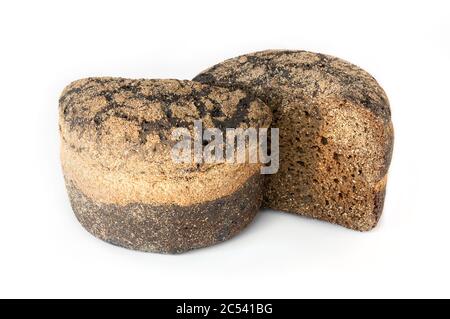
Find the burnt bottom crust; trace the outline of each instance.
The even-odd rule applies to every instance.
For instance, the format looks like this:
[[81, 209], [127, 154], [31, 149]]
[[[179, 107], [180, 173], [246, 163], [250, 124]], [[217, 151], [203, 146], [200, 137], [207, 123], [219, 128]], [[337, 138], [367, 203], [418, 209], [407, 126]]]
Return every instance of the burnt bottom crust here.
[[252, 221], [261, 205], [262, 199], [262, 176], [258, 173], [250, 178], [235, 192], [227, 196], [214, 200], [189, 206], [167, 205], [155, 205], [135, 203], [122, 206], [111, 204], [98, 203], [87, 196], [70, 181], [66, 177], [66, 185], [73, 210], [77, 218], [84, 228], [97, 237], [109, 243], [130, 249], [151, 252], [176, 254], [222, 242], [236, 235]]

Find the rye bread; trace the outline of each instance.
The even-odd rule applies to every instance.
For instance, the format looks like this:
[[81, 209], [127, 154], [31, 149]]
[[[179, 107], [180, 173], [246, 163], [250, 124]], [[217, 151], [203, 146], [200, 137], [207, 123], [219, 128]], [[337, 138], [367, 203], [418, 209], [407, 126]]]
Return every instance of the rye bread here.
[[184, 127], [192, 131], [194, 120], [202, 120], [205, 126], [222, 130], [227, 127], [269, 127], [272, 112], [261, 101], [240, 90], [217, 88], [191, 81], [167, 80], [134, 80], [118, 78], [88, 78], [73, 82], [64, 89], [59, 102], [59, 124], [61, 139], [61, 158], [64, 175], [72, 207], [79, 221], [90, 233], [110, 243], [132, 249], [165, 253], [177, 253], [218, 243], [234, 236], [251, 222], [261, 204], [262, 198], [262, 180], [259, 170], [261, 164], [193, 163], [174, 163], [170, 153], [175, 142], [171, 133], [175, 128]]
[[353, 64], [332, 56], [304, 51], [269, 50], [245, 55], [227, 60], [204, 71], [193, 79], [199, 82], [234, 89], [240, 89], [255, 95], [265, 102], [273, 111], [272, 126], [280, 129], [280, 168], [278, 173], [267, 177], [267, 185], [264, 197], [264, 206], [316, 218], [357, 230], [366, 231], [374, 228], [382, 214], [388, 169], [393, 149], [393, 129], [388, 99], [384, 91], [371, 75]]

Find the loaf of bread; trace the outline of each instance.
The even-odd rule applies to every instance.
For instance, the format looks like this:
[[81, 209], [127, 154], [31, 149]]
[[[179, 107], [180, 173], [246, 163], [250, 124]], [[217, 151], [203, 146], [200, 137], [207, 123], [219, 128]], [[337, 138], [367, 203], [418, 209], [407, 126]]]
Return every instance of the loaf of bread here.
[[174, 162], [171, 152], [177, 141], [172, 135], [174, 128], [185, 127], [192, 133], [194, 120], [201, 120], [205, 127], [223, 130], [228, 127], [269, 127], [271, 119], [270, 109], [259, 100], [240, 90], [217, 88], [191, 81], [165, 80], [133, 80], [117, 78], [88, 78], [71, 83], [65, 88], [60, 99], [59, 114], [62, 165], [67, 188], [73, 209], [80, 223], [92, 234], [110, 243], [137, 250], [166, 253], [177, 253], [218, 243], [235, 235], [252, 221], [262, 202], [262, 183], [259, 163], [227, 164], [223, 163]]
[[280, 168], [278, 173], [268, 176], [264, 199], [266, 207], [313, 217], [360, 231], [370, 230], [378, 223], [383, 207], [387, 174], [393, 147], [393, 130], [388, 99], [383, 90], [372, 76], [355, 65], [331, 56], [303, 51], [283, 51], [271, 50], [239, 56], [211, 67], [194, 78], [195, 81], [235, 89], [241, 89], [258, 97], [273, 110], [272, 126], [280, 129]]

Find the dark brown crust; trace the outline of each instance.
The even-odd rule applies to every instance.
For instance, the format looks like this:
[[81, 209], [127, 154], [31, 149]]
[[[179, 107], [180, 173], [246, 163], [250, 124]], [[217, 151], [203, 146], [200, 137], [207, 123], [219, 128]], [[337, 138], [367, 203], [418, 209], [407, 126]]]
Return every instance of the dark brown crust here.
[[383, 209], [384, 205], [385, 196], [386, 192], [386, 187], [383, 188], [383, 189], [378, 192], [375, 193], [374, 200], [374, 204], [373, 213], [375, 216], [375, 224], [372, 226], [374, 227], [379, 220], [382, 214]]
[[67, 179], [66, 184], [73, 209], [80, 223], [93, 235], [112, 244], [131, 249], [143, 251], [174, 254], [219, 243], [236, 235], [252, 221], [262, 203], [262, 175], [256, 174], [249, 179], [239, 190], [228, 196], [216, 200], [188, 206], [130, 204], [123, 206], [111, 204], [104, 204], [96, 202], [86, 196]]

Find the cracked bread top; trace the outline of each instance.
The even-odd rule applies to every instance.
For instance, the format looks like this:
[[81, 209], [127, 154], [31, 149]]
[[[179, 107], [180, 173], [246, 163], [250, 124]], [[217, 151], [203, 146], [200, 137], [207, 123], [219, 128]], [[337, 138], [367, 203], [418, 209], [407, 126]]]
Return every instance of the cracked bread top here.
[[86, 78], [72, 83], [65, 88], [60, 98], [60, 109], [61, 117], [71, 130], [75, 130], [83, 135], [88, 131], [92, 131], [99, 137], [106, 134], [119, 134], [125, 129], [121, 126], [115, 131], [111, 130], [110, 126], [113, 121], [125, 122], [135, 128], [123, 141], [124, 143], [133, 142], [141, 144], [149, 143], [149, 137], [161, 144], [170, 144], [172, 129], [180, 127], [192, 128], [193, 120], [202, 120], [204, 126], [223, 130], [227, 128], [266, 127], [270, 121], [270, 115], [261, 101], [240, 90], [232, 92], [228, 89], [213, 87], [186, 80], [134, 80], [119, 78]]
[[282, 99], [288, 99], [293, 97], [318, 99], [331, 98], [343, 98], [366, 108], [386, 121], [390, 120], [390, 111], [388, 99], [384, 91], [373, 77], [367, 72], [353, 64], [333, 56], [305, 51], [275, 50], [267, 50], [244, 55], [224, 61], [204, 71], [195, 77], [193, 81], [229, 87], [240, 88], [253, 93], [272, 106], [280, 104]]
[[171, 154], [172, 147], [179, 141], [172, 137], [172, 131], [180, 127], [187, 128], [193, 135], [193, 120], [202, 120], [203, 128], [217, 128], [223, 131], [227, 128], [269, 127], [271, 120], [271, 112], [265, 104], [244, 91], [219, 88], [190, 81], [168, 80], [134, 80], [118, 78], [88, 78], [73, 82], [65, 88], [60, 98], [59, 115], [61, 139], [61, 156], [65, 175], [81, 189], [85, 194], [102, 202], [125, 204], [138, 202], [149, 203], [170, 203], [186, 205], [225, 196], [235, 191], [251, 176], [259, 171], [260, 164], [192, 163], [176, 163], [172, 161]]

